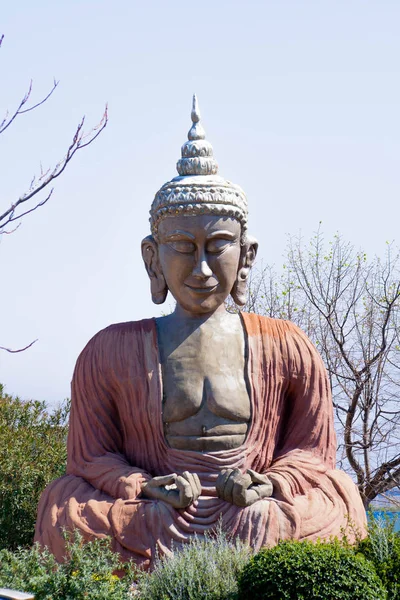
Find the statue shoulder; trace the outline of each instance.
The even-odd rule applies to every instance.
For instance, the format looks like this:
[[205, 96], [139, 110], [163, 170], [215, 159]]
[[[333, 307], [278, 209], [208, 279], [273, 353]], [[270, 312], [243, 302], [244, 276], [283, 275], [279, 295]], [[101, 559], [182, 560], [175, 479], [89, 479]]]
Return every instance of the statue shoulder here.
[[149, 337], [153, 340], [156, 340], [156, 327], [154, 319], [144, 319], [137, 321], [132, 321], [112, 324], [97, 332], [89, 341], [84, 348], [79, 356], [78, 361], [90, 361], [95, 357], [97, 363], [102, 362], [112, 363], [112, 358], [120, 358], [132, 348], [142, 345], [144, 339]]
[[142, 333], [151, 332], [155, 327], [155, 319], [143, 319], [143, 320], [123, 322], [111, 324], [98, 332], [89, 340], [88, 344], [97, 343], [101, 343], [109, 338], [118, 339], [119, 337], [140, 335]]
[[242, 316], [248, 335], [252, 336], [255, 335], [264, 335], [276, 338], [299, 336], [308, 339], [305, 333], [294, 323], [288, 320], [259, 315], [255, 313], [244, 313], [243, 311]]
[[290, 361], [292, 371], [298, 370], [301, 371], [304, 369], [300, 365], [305, 362], [322, 364], [321, 358], [316, 348], [305, 332], [294, 323], [288, 320], [273, 318], [252, 313], [241, 313], [250, 343], [252, 338], [260, 338], [262, 346], [268, 346], [268, 353], [274, 348], [284, 360]]

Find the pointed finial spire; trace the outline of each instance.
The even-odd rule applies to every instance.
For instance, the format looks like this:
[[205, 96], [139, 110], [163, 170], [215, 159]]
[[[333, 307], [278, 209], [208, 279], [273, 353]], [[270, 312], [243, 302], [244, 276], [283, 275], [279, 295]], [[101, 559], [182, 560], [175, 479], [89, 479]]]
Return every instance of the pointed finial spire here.
[[197, 95], [193, 94], [192, 110], [191, 115], [192, 122], [195, 123], [199, 122], [201, 116], [198, 103]]
[[191, 116], [192, 122], [193, 124], [188, 134], [188, 141], [201, 140], [205, 140], [205, 132], [200, 122], [201, 117], [196, 94], [193, 94], [193, 102]]
[[178, 173], [182, 176], [193, 175], [215, 175], [218, 171], [218, 166], [213, 156], [213, 149], [211, 143], [205, 140], [205, 132], [203, 127], [200, 122], [201, 117], [197, 97], [194, 93], [191, 115], [192, 126], [188, 133], [188, 141], [182, 147], [182, 158], [178, 161], [177, 166]]

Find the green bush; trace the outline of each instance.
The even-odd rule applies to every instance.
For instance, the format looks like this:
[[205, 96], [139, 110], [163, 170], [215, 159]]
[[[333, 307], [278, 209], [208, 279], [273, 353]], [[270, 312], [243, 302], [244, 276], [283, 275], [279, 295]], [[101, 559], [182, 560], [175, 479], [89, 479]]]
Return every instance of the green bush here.
[[[6, 587], [35, 594], [35, 600], [127, 600], [130, 596], [131, 585], [137, 570], [130, 564], [122, 564], [118, 554], [111, 551], [109, 539], [97, 540], [84, 544], [81, 535], [76, 532], [72, 539], [67, 540], [66, 545], [67, 560], [62, 564], [58, 564], [52, 555], [46, 550], [40, 550], [37, 544], [30, 549], [18, 549], [15, 553], [4, 549], [0, 551], [0, 587]], [[117, 571], [120, 577], [115, 574]]]
[[394, 532], [396, 522], [395, 518], [374, 517], [372, 512], [369, 517], [369, 536], [358, 544], [358, 551], [362, 553], [366, 558], [373, 562], [377, 573], [388, 591], [388, 600], [400, 600], [400, 536]]
[[237, 598], [237, 577], [253, 553], [250, 548], [238, 540], [233, 542], [219, 528], [213, 539], [208, 533], [202, 539], [194, 537], [179, 551], [175, 551], [171, 557], [157, 558], [154, 570], [150, 574], [139, 579], [138, 591], [140, 600], [199, 600], [203, 599], [216, 600], [232, 600]]
[[15, 549], [19, 546], [32, 545], [39, 495], [49, 482], [65, 473], [66, 454], [67, 419], [69, 411], [69, 402], [65, 401], [63, 406], [49, 413], [44, 402], [34, 401], [24, 401], [6, 394], [3, 387], [0, 383], [0, 548]]
[[248, 563], [239, 579], [239, 600], [367, 600], [384, 600], [387, 596], [379, 578], [376, 574], [373, 565], [362, 556], [356, 554], [352, 548], [343, 546], [338, 540], [328, 543], [319, 542], [315, 543], [307, 542], [285, 541], [270, 549], [263, 549]]

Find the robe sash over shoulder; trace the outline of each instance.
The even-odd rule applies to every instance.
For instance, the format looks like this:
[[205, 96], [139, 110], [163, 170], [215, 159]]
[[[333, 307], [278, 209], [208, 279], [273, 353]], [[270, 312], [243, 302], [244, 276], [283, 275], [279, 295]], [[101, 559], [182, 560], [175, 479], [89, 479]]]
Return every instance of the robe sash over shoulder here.
[[[238, 449], [205, 453], [173, 449], [168, 446], [163, 433], [162, 412], [162, 381], [155, 319], [112, 325], [95, 335], [82, 352], [77, 362], [72, 383], [72, 404], [69, 430], [67, 475], [51, 483], [43, 493], [39, 505], [35, 539], [52, 551], [58, 560], [62, 560], [64, 552], [63, 528], [78, 528], [86, 539], [111, 536], [115, 550], [125, 559], [131, 558], [146, 568], [151, 567], [156, 551], [163, 553], [186, 542], [193, 533], [200, 535], [216, 526], [221, 519], [224, 529], [246, 541], [256, 549], [289, 538], [314, 540], [342, 534], [348, 519], [364, 534], [366, 519], [364, 509], [356, 486], [346, 474], [335, 469], [336, 439], [333, 426], [333, 410], [326, 370], [318, 353], [303, 332], [290, 322], [243, 313], [242, 318], [247, 340], [247, 374], [252, 410], [251, 424], [245, 442]], [[259, 500], [250, 507], [236, 507], [216, 497], [215, 482], [222, 468], [250, 469], [269, 475], [274, 487], [273, 498]], [[157, 475], [180, 473], [187, 470], [198, 474], [202, 484], [202, 493], [197, 502], [186, 509], [177, 510], [160, 500], [150, 500], [140, 497], [141, 483]]]

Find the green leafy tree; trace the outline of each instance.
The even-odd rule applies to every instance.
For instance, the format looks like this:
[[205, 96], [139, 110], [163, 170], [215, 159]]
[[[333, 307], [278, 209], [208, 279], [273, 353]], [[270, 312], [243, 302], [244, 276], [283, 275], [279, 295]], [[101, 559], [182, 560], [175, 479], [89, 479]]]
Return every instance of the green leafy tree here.
[[69, 401], [65, 401], [59, 408], [50, 413], [44, 402], [34, 401], [24, 401], [6, 394], [2, 385], [0, 385], [0, 548], [14, 549], [20, 546], [32, 545], [38, 500], [41, 492], [50, 481], [65, 474], [66, 462], [66, 450], [67, 420], [69, 412]]

